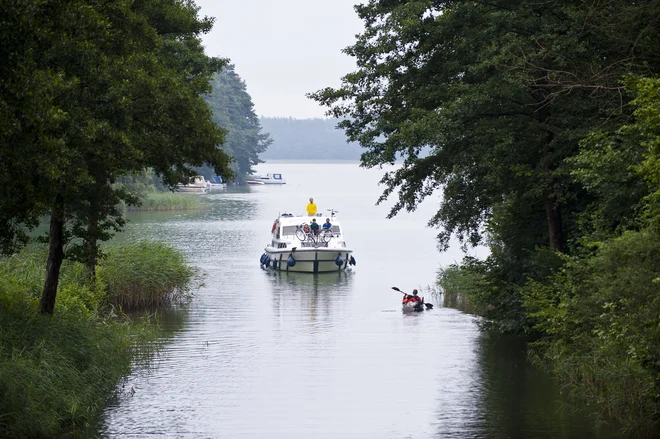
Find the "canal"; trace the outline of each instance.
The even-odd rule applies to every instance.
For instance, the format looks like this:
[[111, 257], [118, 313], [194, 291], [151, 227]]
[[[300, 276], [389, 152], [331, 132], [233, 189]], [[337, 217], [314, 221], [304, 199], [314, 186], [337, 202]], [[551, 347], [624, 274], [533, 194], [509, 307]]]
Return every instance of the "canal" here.
[[[375, 206], [382, 188], [377, 184], [383, 171], [360, 169], [356, 163], [270, 163], [260, 165], [257, 171], [282, 173], [288, 184], [250, 187], [201, 196], [209, 208], [194, 212], [135, 214], [121, 239], [151, 238], [166, 241], [185, 252], [191, 262], [205, 273], [204, 285], [189, 305], [161, 316], [168, 334], [149, 368], [137, 368], [123, 385], [120, 396], [107, 407], [95, 437], [116, 438], [608, 438], [609, 432], [595, 430], [588, 415], [564, 402], [555, 382], [526, 363], [524, 342], [479, 331], [476, 317], [439, 305], [434, 286], [438, 268], [461, 260], [463, 255], [457, 242], [446, 254], [437, 252], [435, 231], [425, 226], [437, 208], [437, 199], [428, 200], [417, 211], [386, 219], [390, 204]], [[273, 220], [283, 212], [302, 213], [309, 197], [313, 197], [320, 211], [338, 209], [348, 245], [353, 248], [357, 265], [352, 272], [317, 275], [274, 273], [259, 268], [259, 258], [269, 238]], [[400, 310], [400, 294], [390, 289], [393, 285], [406, 292], [418, 288], [435, 309], [406, 316]], [[472, 252], [473, 256], [485, 256], [484, 248]]]

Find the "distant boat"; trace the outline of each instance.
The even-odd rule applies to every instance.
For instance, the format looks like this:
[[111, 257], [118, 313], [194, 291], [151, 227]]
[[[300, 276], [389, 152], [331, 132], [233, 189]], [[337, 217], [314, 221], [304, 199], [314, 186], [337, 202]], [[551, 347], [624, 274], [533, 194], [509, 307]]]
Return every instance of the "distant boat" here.
[[272, 174], [269, 173], [265, 175], [256, 175], [252, 177], [251, 178], [255, 180], [261, 181], [265, 184], [286, 184], [286, 180], [281, 176], [283, 175], [278, 173], [274, 173]]
[[210, 189], [210, 183], [205, 180], [203, 176], [195, 176], [191, 177], [188, 184], [183, 184], [181, 183], [177, 185], [178, 192], [185, 193], [208, 193]]
[[225, 189], [227, 188], [227, 185], [225, 184], [220, 176], [213, 176], [208, 180], [210, 187], [210, 191]]

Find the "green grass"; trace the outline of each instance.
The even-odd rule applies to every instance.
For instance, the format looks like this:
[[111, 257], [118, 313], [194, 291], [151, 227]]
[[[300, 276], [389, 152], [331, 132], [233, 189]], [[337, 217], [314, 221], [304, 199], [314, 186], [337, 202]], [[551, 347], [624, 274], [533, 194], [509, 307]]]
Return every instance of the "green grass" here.
[[156, 192], [150, 193], [142, 200], [142, 206], [127, 206], [126, 210], [131, 211], [159, 211], [182, 210], [194, 210], [203, 208], [204, 204], [196, 194], [184, 194], [168, 192]]
[[21, 437], [40, 438], [84, 436], [84, 430], [98, 418], [108, 398], [113, 395], [121, 378], [130, 373], [132, 365], [143, 364], [150, 358], [154, 344], [146, 342], [160, 334], [152, 318], [129, 318], [117, 311], [117, 307], [131, 308], [140, 305], [163, 305], [189, 298], [195, 271], [188, 267], [182, 255], [163, 244], [141, 242], [113, 246], [99, 268], [99, 281], [91, 286], [84, 280], [82, 265], [66, 261], [63, 265], [54, 316], [44, 316], [37, 312], [45, 275], [46, 250], [42, 248], [27, 249], [15, 256], [0, 259], [0, 437]]
[[183, 255], [171, 247], [165, 244], [146, 241], [133, 242], [108, 247], [107, 256], [98, 270], [98, 276], [107, 286], [108, 298], [111, 303], [125, 311], [161, 306], [188, 300], [191, 294], [191, 289], [201, 285], [201, 278], [197, 270], [187, 264]]

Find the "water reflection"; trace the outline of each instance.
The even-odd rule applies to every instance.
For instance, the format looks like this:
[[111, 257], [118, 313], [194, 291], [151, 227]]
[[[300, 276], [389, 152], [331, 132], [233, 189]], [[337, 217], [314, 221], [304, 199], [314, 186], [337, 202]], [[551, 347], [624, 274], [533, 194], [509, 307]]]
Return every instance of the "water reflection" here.
[[478, 341], [477, 356], [477, 378], [480, 390], [476, 410], [481, 429], [493, 438], [516, 438], [521, 437], [574, 439], [583, 438], [607, 438], [612, 436], [604, 431], [595, 431], [592, 418], [583, 410], [565, 410], [566, 405], [561, 399], [556, 383], [548, 378], [544, 372], [532, 367], [526, 358], [527, 346], [524, 340], [516, 337], [487, 332], [481, 334]]

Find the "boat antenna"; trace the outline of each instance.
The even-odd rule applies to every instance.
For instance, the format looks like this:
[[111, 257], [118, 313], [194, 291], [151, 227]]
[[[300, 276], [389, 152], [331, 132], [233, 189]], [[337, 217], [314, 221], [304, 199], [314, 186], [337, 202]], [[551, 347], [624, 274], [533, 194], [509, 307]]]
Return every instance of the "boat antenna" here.
[[339, 212], [338, 210], [330, 209], [326, 209], [331, 212], [331, 217], [334, 217], [336, 213], [340, 213]]

